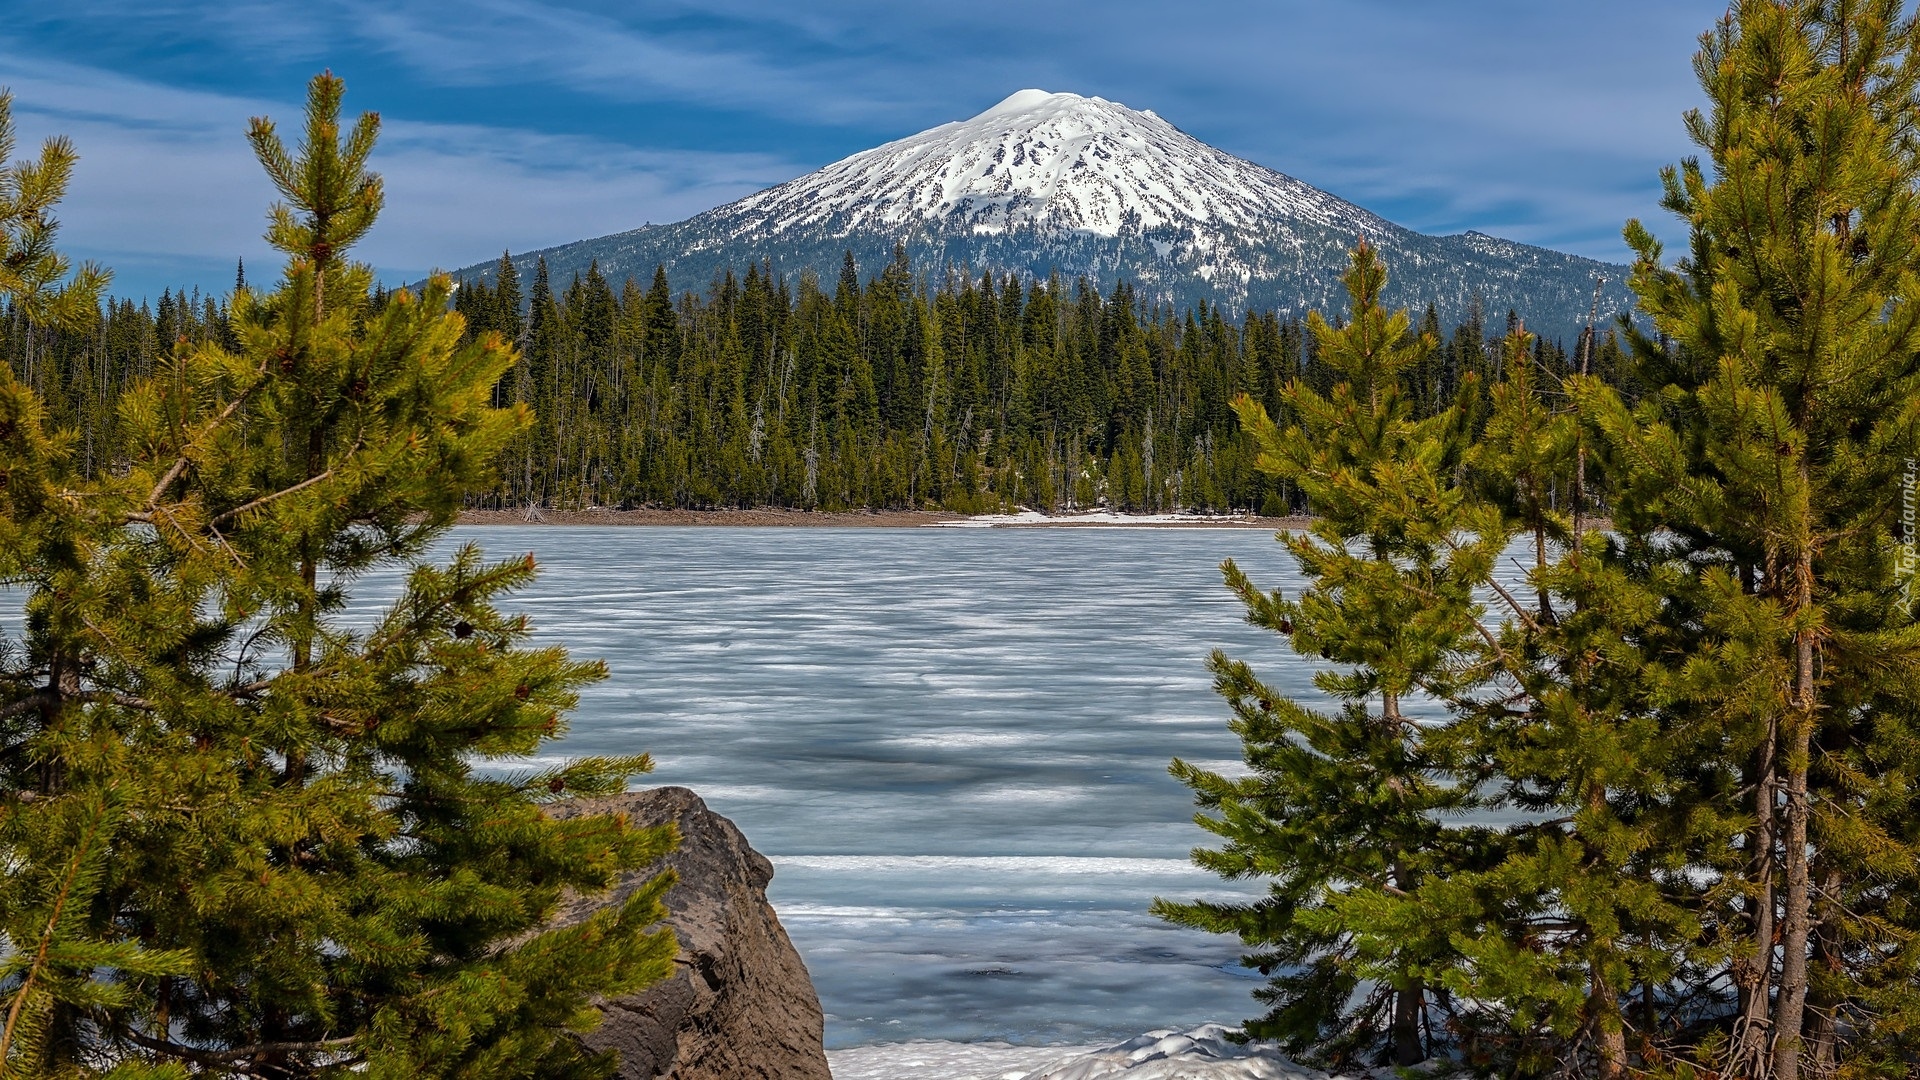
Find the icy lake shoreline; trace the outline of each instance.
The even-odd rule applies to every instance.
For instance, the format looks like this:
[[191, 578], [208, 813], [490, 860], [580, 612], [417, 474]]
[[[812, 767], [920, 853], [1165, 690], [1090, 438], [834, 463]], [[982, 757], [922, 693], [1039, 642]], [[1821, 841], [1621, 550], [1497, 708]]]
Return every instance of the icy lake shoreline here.
[[1301, 517], [1264, 517], [1246, 513], [1203, 513], [1186, 511], [1149, 514], [1119, 512], [1103, 508], [1077, 509], [1048, 514], [1022, 508], [1010, 513], [966, 515], [943, 511], [893, 510], [818, 511], [774, 508], [710, 510], [592, 507], [574, 510], [546, 509], [471, 509], [460, 512], [461, 526], [517, 527], [572, 526], [600, 527], [623, 526], [790, 528], [1088, 528], [1222, 529], [1289, 530], [1305, 528], [1311, 520]]
[[871, 1046], [828, 1052], [834, 1080], [1327, 1080], [1327, 1074], [1292, 1062], [1270, 1043], [1236, 1044], [1228, 1038], [1230, 1028], [1213, 1023], [1187, 1030], [1159, 1029], [1107, 1046], [1022, 1047], [1005, 1044], [926, 1041]]

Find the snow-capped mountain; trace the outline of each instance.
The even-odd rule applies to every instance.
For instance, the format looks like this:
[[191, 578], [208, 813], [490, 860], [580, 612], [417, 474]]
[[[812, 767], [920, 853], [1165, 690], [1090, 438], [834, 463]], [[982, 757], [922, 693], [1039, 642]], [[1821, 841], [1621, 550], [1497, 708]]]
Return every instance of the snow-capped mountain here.
[[[1442, 238], [1413, 233], [1302, 181], [1214, 149], [1158, 116], [1099, 98], [1029, 89], [1017, 92], [986, 111], [843, 159], [817, 171], [689, 219], [515, 256], [525, 279], [536, 257], [545, 257], [557, 286], [595, 261], [611, 279], [648, 279], [663, 264], [677, 287], [704, 288], [717, 274], [765, 260], [786, 274], [808, 269], [831, 276], [850, 250], [865, 273], [877, 272], [903, 244], [918, 271], [940, 275], [951, 269], [977, 276], [984, 270], [1088, 278], [1104, 289], [1124, 278], [1146, 299], [1298, 312], [1343, 307], [1345, 254], [1362, 236], [1387, 255], [1394, 302], [1420, 307], [1433, 301], [1448, 321], [1463, 318], [1476, 298], [1490, 315], [1518, 309], [1537, 330], [1568, 337], [1585, 320], [1596, 278], [1608, 279], [1602, 315], [1625, 307], [1624, 268], [1472, 233]], [[455, 276], [486, 277], [491, 269], [476, 265]]]
[[1226, 154], [1182, 132], [1151, 111], [1139, 112], [1100, 98], [1028, 89], [971, 118], [869, 150], [734, 204], [733, 221], [777, 233], [832, 223], [835, 227], [891, 229], [938, 221], [979, 234], [999, 234], [1021, 228], [1079, 233], [1107, 238], [1166, 229], [1255, 230], [1297, 221], [1357, 233], [1391, 228], [1384, 220], [1297, 180]]

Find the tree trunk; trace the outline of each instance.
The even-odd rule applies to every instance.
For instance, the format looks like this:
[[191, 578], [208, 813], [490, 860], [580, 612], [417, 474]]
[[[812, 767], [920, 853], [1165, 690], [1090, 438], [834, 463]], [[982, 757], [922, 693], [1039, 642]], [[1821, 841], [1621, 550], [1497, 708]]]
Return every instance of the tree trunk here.
[[[1543, 581], [1537, 591], [1538, 611], [1542, 624], [1551, 624], [1555, 618], [1551, 602], [1551, 592]], [[1548, 564], [1546, 531], [1544, 527], [1537, 526], [1534, 530], [1536, 562], [1536, 571], [1544, 572]]]
[[[298, 602], [302, 618], [302, 626], [293, 646], [293, 665], [295, 670], [304, 671], [310, 666], [312, 655], [312, 620], [316, 618], [317, 556], [314, 550], [314, 541], [309, 537], [302, 540], [300, 570], [303, 589]], [[311, 480], [320, 474], [324, 461], [324, 430], [316, 423], [308, 431], [305, 480]]]
[[1395, 1065], [1405, 1067], [1418, 1064], [1427, 1059], [1421, 1034], [1421, 1023], [1424, 1013], [1424, 985], [1422, 980], [1412, 979], [1406, 988], [1396, 990], [1392, 1028]]
[[[1808, 768], [1813, 720], [1810, 707], [1802, 703], [1793, 717], [1785, 789], [1784, 871], [1785, 893], [1782, 926], [1782, 961], [1773, 1030], [1775, 1080], [1798, 1080], [1803, 1042], [1803, 1027], [1808, 979], [1808, 955], [1811, 927], [1811, 897], [1808, 840], [1809, 799]], [[1800, 664], [1811, 678], [1811, 638], [1803, 631], [1799, 642]]]
[[[1837, 1065], [1837, 1036], [1835, 1011], [1839, 1003], [1831, 991], [1818, 986], [1810, 986], [1806, 1031], [1807, 1059], [1803, 1066], [1812, 1076], [1830, 1077]], [[1818, 915], [1813, 946], [1815, 970], [1830, 979], [1842, 971], [1843, 959], [1836, 921], [1838, 917], [1838, 897], [1842, 884], [1840, 871], [1828, 867], [1821, 875], [1821, 884], [1817, 898]]]
[[[1594, 1036], [1600, 1080], [1622, 1080], [1626, 1073], [1627, 1051], [1624, 1026], [1621, 1021], [1617, 990], [1608, 981], [1600, 960], [1596, 957], [1590, 965], [1590, 992], [1587, 1006], [1589, 1023]], [[1603, 948], [1611, 943], [1595, 943]]]
[[[1589, 967], [1590, 990], [1586, 1008], [1588, 1028], [1594, 1036], [1600, 1080], [1620, 1080], [1625, 1074], [1627, 1059], [1625, 1032], [1617, 988], [1613, 987], [1605, 967], [1604, 958], [1616, 948], [1614, 938], [1596, 936], [1590, 941], [1591, 955]], [[1585, 796], [1586, 810], [1597, 818], [1603, 819], [1608, 809], [1606, 787], [1590, 781]], [[1583, 838], [1587, 866], [1598, 868], [1605, 866], [1605, 853], [1593, 840]], [[1582, 662], [1577, 669], [1576, 689], [1584, 695], [1587, 689], [1586, 665]]]
[[1734, 977], [1739, 993], [1739, 1011], [1727, 1073], [1736, 1076], [1766, 1078], [1769, 1067], [1769, 990], [1772, 980], [1775, 903], [1774, 890], [1776, 731], [1771, 726], [1750, 780], [1754, 790], [1755, 823], [1747, 837], [1751, 859], [1751, 879], [1757, 892], [1748, 902], [1751, 948], [1748, 955], [1734, 959]]
[[[310, 668], [313, 657], [313, 641], [317, 617], [317, 580], [318, 558], [313, 537], [302, 538], [300, 568], [302, 588], [297, 603], [301, 618], [297, 636], [292, 646], [292, 665], [294, 671], [305, 671]], [[319, 475], [324, 464], [324, 429], [317, 424], [309, 428], [305, 479], [311, 480]], [[300, 748], [290, 746], [285, 750], [284, 782], [296, 786], [302, 783], [305, 766], [305, 754]]]
[[[1782, 962], [1773, 1031], [1775, 1080], [1799, 1080], [1807, 990], [1811, 905], [1809, 835], [1810, 803], [1808, 780], [1816, 707], [1814, 680], [1814, 631], [1805, 628], [1795, 634], [1795, 676], [1783, 814], [1786, 820], [1784, 842], [1785, 898], [1782, 932]], [[1794, 611], [1809, 611], [1813, 601], [1813, 571], [1810, 538], [1803, 530], [1797, 558]]]
[[[1427, 1058], [1422, 1032], [1424, 1013], [1424, 982], [1415, 976], [1395, 991], [1394, 1012], [1391, 1031], [1395, 1064], [1402, 1067], [1418, 1064]], [[1414, 875], [1396, 854], [1392, 871], [1396, 887], [1410, 893], [1415, 887]], [[1386, 718], [1397, 728], [1400, 719], [1397, 698], [1391, 692], [1384, 694]]]
[[1791, 733], [1790, 762], [1784, 787], [1787, 799], [1781, 815], [1785, 818], [1784, 843], [1785, 893], [1781, 932], [1782, 958], [1773, 1028], [1773, 1069], [1775, 1080], [1798, 1080], [1808, 973], [1808, 951], [1810, 932], [1810, 881], [1807, 850], [1809, 805], [1806, 761], [1810, 740], [1811, 716], [1796, 715]]

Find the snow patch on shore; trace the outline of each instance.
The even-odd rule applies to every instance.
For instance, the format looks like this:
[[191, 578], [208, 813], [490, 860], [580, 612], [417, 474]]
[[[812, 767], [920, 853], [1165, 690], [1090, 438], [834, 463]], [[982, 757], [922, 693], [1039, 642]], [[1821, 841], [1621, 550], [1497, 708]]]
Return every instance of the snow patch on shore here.
[[923, 1040], [901, 1043], [876, 1045], [826, 1052], [834, 1080], [1023, 1080], [1035, 1070], [1101, 1049], [1096, 1047], [1048, 1047], [1018, 1046], [1001, 1043], [965, 1043]]
[[1204, 526], [1211, 525], [1242, 525], [1255, 520], [1247, 515], [1204, 515], [1189, 513], [1129, 514], [1109, 511], [1072, 512], [1053, 515], [1022, 509], [1018, 513], [974, 515], [960, 520], [931, 522], [925, 527], [940, 528], [977, 528], [1043, 526], [1144, 526], [1167, 525]]
[[1209, 1023], [1184, 1032], [1161, 1028], [1104, 1048], [1021, 1047], [1000, 1043], [963, 1043], [920, 1041], [828, 1052], [834, 1080], [1329, 1080], [1328, 1074], [1291, 1062], [1270, 1042], [1237, 1044], [1228, 1039], [1233, 1029]]

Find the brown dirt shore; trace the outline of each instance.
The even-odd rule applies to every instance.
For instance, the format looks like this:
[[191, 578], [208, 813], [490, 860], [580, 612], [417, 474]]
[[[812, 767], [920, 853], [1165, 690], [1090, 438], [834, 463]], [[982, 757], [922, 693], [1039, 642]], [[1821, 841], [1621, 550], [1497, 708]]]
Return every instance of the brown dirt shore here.
[[[739, 510], [695, 510], [657, 509], [564, 511], [541, 509], [530, 518], [525, 510], [466, 510], [457, 519], [462, 525], [722, 526], [831, 527], [916, 527], [968, 521], [967, 515], [933, 511], [867, 511], [829, 512], [775, 509]], [[1013, 528], [1094, 527], [1202, 528], [1299, 529], [1306, 526], [1306, 519], [1263, 517], [1216, 518], [1196, 515], [1189, 520], [1132, 522], [1109, 519], [1089, 520], [1069, 514], [1040, 521], [994, 522], [994, 527]]]

